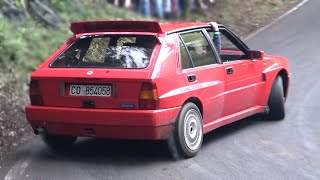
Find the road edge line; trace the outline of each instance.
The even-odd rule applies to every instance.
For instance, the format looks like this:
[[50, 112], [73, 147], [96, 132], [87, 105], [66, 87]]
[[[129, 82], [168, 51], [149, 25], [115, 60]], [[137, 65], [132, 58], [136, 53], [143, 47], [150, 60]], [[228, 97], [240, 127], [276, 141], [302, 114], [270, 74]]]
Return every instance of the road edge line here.
[[22, 177], [25, 170], [28, 166], [30, 164], [31, 160], [27, 159], [29, 160], [20, 161], [16, 162], [9, 171], [6, 175], [4, 179], [5, 180], [10, 180], [21, 179], [25, 179]]

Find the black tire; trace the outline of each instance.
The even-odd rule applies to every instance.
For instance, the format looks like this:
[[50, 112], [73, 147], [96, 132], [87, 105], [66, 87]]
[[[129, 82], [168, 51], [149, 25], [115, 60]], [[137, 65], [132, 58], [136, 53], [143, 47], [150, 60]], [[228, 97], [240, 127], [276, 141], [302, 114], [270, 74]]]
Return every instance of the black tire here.
[[66, 151], [71, 149], [72, 146], [75, 142], [77, 138], [77, 137], [66, 136], [50, 135], [46, 133], [45, 133], [41, 135], [43, 140], [53, 151], [60, 152]]
[[191, 103], [186, 103], [182, 108], [177, 119], [172, 133], [170, 137], [167, 141], [171, 154], [175, 159], [188, 158], [195, 156], [200, 149], [202, 144], [203, 138], [203, 130], [202, 117], [200, 112], [198, 108], [195, 104]]
[[280, 120], [284, 119], [285, 115], [284, 96], [283, 85], [283, 81], [281, 77], [279, 76], [277, 76], [272, 87], [268, 102], [269, 112], [267, 116], [267, 119], [272, 120]]

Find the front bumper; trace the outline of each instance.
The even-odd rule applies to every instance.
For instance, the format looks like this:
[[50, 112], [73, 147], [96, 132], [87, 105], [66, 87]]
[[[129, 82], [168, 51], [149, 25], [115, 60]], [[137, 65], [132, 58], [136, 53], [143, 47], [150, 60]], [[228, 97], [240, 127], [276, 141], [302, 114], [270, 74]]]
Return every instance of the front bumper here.
[[178, 116], [181, 107], [157, 110], [130, 110], [92, 109], [74, 108], [56, 107], [34, 106], [26, 106], [26, 116], [33, 129], [44, 128], [49, 134], [70, 136], [87, 137], [115, 138], [126, 139], [168, 139], [171, 133], [174, 123]]

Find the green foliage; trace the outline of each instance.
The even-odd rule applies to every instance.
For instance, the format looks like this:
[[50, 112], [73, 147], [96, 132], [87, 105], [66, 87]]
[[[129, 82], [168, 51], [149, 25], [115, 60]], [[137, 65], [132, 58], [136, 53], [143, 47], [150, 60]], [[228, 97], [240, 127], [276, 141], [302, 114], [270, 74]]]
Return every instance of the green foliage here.
[[88, 20], [111, 19], [142, 19], [142, 17], [132, 12], [126, 10], [115, 8], [104, 1], [106, 0], [79, 0], [75, 1], [51, 0], [50, 2], [52, 7], [57, 13], [64, 23], [62, 28], [52, 28], [35, 21], [29, 16], [26, 23], [22, 28], [11, 20], [7, 19], [0, 14], [0, 65], [13, 70], [24, 78], [37, 67], [63, 44], [72, 34], [69, 30], [70, 22], [73, 21]]
[[64, 42], [68, 35], [68, 32], [60, 30], [47, 29], [31, 21], [27, 23], [24, 27], [18, 27], [14, 24], [10, 23], [8, 19], [3, 19], [0, 23], [0, 40], [0, 57], [4, 63], [7, 68], [14, 69], [18, 72], [27, 73], [32, 70], [37, 66], [52, 53]]

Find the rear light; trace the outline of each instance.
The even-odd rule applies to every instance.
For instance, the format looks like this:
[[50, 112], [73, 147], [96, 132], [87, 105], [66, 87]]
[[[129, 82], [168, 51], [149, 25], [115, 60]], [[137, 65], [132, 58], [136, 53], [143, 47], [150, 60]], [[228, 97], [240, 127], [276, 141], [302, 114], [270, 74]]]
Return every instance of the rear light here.
[[38, 80], [32, 80], [30, 81], [29, 94], [31, 105], [39, 105], [39, 106], [43, 105], [43, 101], [42, 96], [40, 89], [39, 82]]
[[154, 110], [158, 109], [159, 103], [158, 93], [157, 88], [155, 83], [143, 83], [140, 90], [139, 99], [139, 109], [146, 110]]

